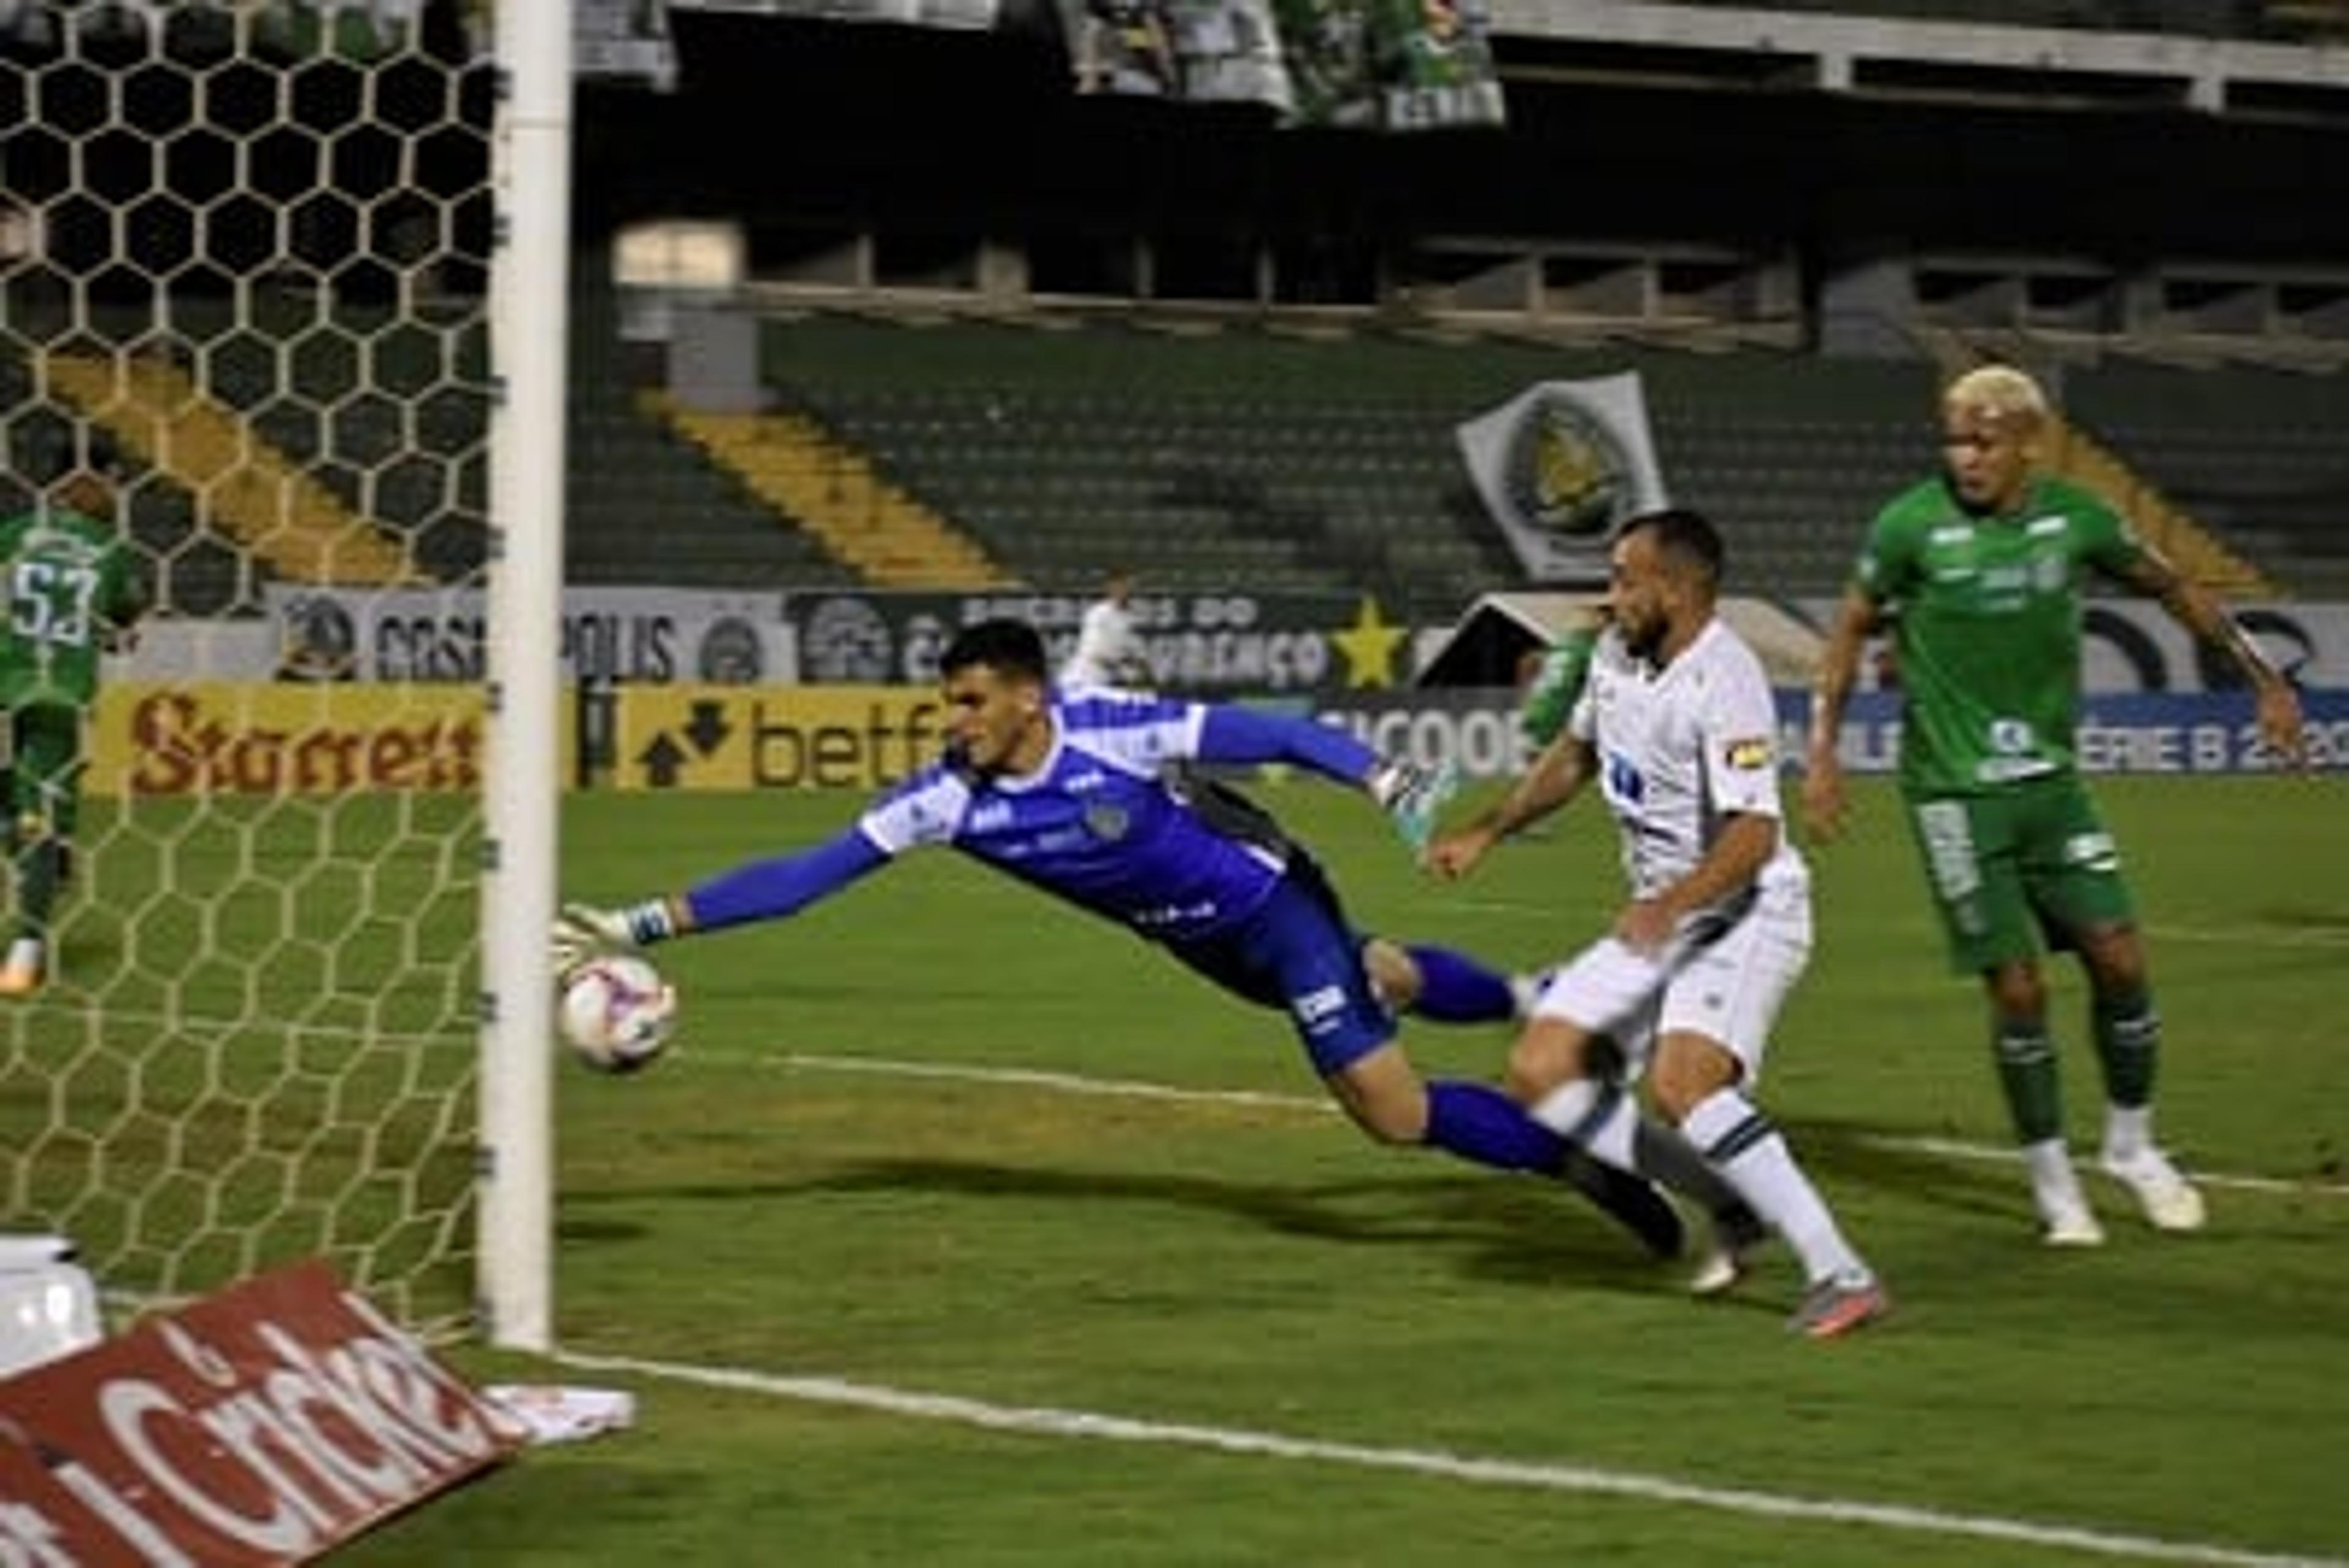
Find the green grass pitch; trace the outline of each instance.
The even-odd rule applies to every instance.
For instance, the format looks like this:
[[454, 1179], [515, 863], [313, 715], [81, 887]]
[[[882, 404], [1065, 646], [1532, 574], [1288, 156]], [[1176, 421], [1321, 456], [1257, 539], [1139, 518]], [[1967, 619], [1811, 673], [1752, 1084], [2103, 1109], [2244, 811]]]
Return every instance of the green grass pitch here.
[[[1281, 1020], [1216, 996], [1150, 949], [946, 854], [924, 854], [794, 921], [683, 942], [658, 955], [686, 999], [674, 1055], [635, 1079], [560, 1074], [559, 1334], [574, 1354], [745, 1375], [741, 1386], [459, 1350], [471, 1373], [635, 1388], [641, 1425], [589, 1445], [543, 1450], [350, 1549], [361, 1563], [1226, 1564], [2260, 1563], [2349, 1560], [2349, 1494], [2339, 1475], [2349, 1419], [2349, 1192], [2340, 1166], [2349, 1128], [2349, 839], [2337, 778], [2106, 782], [2099, 794], [2131, 860], [2167, 1026], [2161, 1135], [2186, 1165], [2214, 1179], [2206, 1235], [2156, 1237], [2101, 1176], [2088, 1179], [2113, 1234], [2098, 1253], [2043, 1251], [2005, 1139], [1975, 987], [1946, 972], [1891, 794], [1868, 786], [1849, 840], [1816, 854], [1821, 946], [1775, 1042], [1762, 1096], [1898, 1298], [1894, 1317], [1847, 1342], [1813, 1345], [1782, 1331], [1797, 1284], [1782, 1249], [1736, 1302], [1699, 1306], [1577, 1200], [1544, 1184], [1368, 1144], [1322, 1105]], [[1619, 899], [1611, 832], [1587, 801], [1456, 888], [1423, 880], [1359, 798], [1297, 783], [1261, 794], [1330, 863], [1359, 924], [1530, 965], [1588, 940]], [[568, 805], [565, 893], [598, 900], [646, 895], [835, 829], [859, 804], [850, 796], [593, 797]], [[2075, 1146], [2092, 1147], [2099, 1101], [2075, 975], [2054, 971]], [[1423, 1068], [1470, 1075], [1497, 1068], [1505, 1033], [1412, 1025], [1406, 1037]]]

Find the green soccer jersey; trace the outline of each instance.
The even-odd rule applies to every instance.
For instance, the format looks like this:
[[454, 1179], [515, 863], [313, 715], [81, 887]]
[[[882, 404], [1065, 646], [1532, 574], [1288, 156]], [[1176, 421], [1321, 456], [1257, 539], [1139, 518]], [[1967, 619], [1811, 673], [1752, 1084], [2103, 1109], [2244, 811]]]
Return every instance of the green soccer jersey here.
[[2013, 514], [1995, 517], [1971, 515], [1938, 478], [1895, 497], [1876, 518], [1857, 566], [1860, 590], [1893, 616], [1899, 681], [1905, 698], [1899, 777], [1909, 794], [1983, 794], [2017, 782], [2071, 771], [2078, 709], [2081, 604], [2085, 567], [2116, 576], [2143, 558], [2144, 547], [2120, 516], [2093, 493], [2058, 479], [2036, 479]]
[[1536, 748], [1547, 747], [1563, 731], [1586, 682], [1589, 663], [1598, 638], [1597, 627], [1569, 630], [1544, 656], [1519, 710], [1519, 726], [1527, 742]]
[[88, 705], [96, 696], [101, 648], [110, 632], [128, 626], [139, 614], [142, 600], [130, 554], [111, 527], [70, 511], [54, 508], [0, 520], [0, 706], [14, 709], [38, 703]]

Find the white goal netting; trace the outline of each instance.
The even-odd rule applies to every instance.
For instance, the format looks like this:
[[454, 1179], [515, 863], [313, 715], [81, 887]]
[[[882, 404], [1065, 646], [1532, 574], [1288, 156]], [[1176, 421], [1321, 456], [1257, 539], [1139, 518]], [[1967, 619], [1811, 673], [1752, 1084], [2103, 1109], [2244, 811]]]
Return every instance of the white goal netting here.
[[[75, 468], [101, 468], [155, 599], [134, 651], [112, 658], [88, 726], [70, 875], [52, 925], [53, 978], [30, 1000], [0, 1000], [0, 1229], [65, 1231], [109, 1290], [166, 1296], [206, 1290], [274, 1263], [320, 1252], [411, 1322], [461, 1314], [471, 1291], [482, 692], [470, 649], [386, 667], [354, 637], [353, 596], [404, 586], [477, 583], [484, 552], [490, 386], [485, 275], [492, 222], [490, 131], [496, 82], [455, 5], [277, 0], [122, 4], [0, 1], [0, 519], [26, 511]], [[0, 909], [15, 935], [16, 867]]]

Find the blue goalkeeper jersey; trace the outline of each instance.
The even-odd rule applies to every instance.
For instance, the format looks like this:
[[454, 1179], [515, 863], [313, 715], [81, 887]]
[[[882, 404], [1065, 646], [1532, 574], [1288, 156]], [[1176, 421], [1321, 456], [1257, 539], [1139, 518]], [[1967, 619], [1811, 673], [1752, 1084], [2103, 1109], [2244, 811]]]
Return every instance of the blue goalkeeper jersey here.
[[697, 929], [787, 917], [917, 846], [946, 846], [1167, 946], [1192, 947], [1228, 933], [1266, 905], [1296, 854], [1267, 816], [1185, 771], [1188, 763], [1287, 763], [1359, 786], [1379, 761], [1367, 746], [1343, 731], [1304, 719], [1124, 691], [1053, 694], [1050, 709], [1057, 738], [1048, 759], [1036, 773], [1018, 777], [981, 777], [947, 758], [925, 767], [876, 799], [847, 832], [803, 852], [751, 863], [690, 888], [685, 898]]
[[1058, 741], [1041, 770], [1021, 778], [976, 779], [946, 761], [920, 771], [872, 806], [859, 820], [858, 830], [886, 856], [927, 844], [946, 845], [1157, 940], [1177, 945], [1216, 936], [1263, 906], [1285, 866], [1280, 846], [1238, 837], [1211, 820], [1174, 769], [1201, 756], [1206, 709], [1198, 704], [1146, 695], [1092, 692], [1053, 702]]

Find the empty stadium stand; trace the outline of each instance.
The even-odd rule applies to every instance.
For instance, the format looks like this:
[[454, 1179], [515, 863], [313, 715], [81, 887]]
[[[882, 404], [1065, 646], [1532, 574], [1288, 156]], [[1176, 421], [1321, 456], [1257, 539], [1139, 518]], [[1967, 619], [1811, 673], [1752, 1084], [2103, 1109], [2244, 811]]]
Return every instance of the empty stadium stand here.
[[[1121, 563], [1160, 589], [1376, 592], [1400, 613], [1432, 620], [1525, 578], [1470, 488], [1454, 429], [1538, 380], [1639, 370], [1669, 491], [1724, 523], [1745, 590], [1786, 597], [1832, 594], [1871, 510], [1935, 462], [1930, 364], [1839, 358], [1749, 346], [1701, 349], [1640, 341], [1433, 341], [1396, 331], [1285, 331], [1226, 324], [1010, 323], [832, 312], [779, 313], [763, 324], [762, 361], [778, 415], [802, 416], [881, 487], [943, 526], [918, 556], [888, 541], [860, 566], [853, 540], [826, 544], [789, 495], [747, 472], [749, 459], [683, 427], [642, 393], [660, 370], [657, 348], [622, 341], [612, 300], [588, 296], [574, 320], [568, 576], [580, 583], [818, 587], [890, 581], [974, 587], [1009, 581], [1078, 592]], [[249, 611], [268, 576], [366, 582], [462, 577], [480, 566], [484, 521], [486, 406], [456, 388], [409, 407], [361, 394], [345, 342], [373, 334], [372, 374], [396, 388], [437, 378], [452, 348], [426, 334], [345, 328], [304, 306], [211, 334], [196, 320], [185, 359], [150, 359], [128, 378], [62, 352], [37, 374], [66, 404], [137, 415], [157, 439], [125, 441], [129, 524], [153, 556], [165, 604], [187, 615]], [[2238, 364], [2189, 366], [2106, 352], [2050, 358], [2042, 368], [2109, 477], [2141, 514], [2171, 505], [2189, 534], [2161, 535], [2205, 579], [2239, 595], [2348, 596], [2349, 377]], [[262, 370], [290, 355], [296, 395]], [[35, 368], [13, 359], [6, 370], [28, 395]]]
[[648, 379], [621, 339], [611, 296], [585, 290], [574, 308], [568, 382], [568, 472], [566, 494], [566, 578], [578, 584], [649, 584], [689, 587], [846, 586], [859, 581], [859, 575], [750, 492], [744, 480], [710, 462], [639, 400], [636, 384]]
[[2299, 597], [2349, 597], [2349, 376], [2304, 374], [2237, 365], [2218, 369], [2109, 356], [2096, 365], [2071, 368], [2062, 377], [2063, 397], [2073, 418], [2126, 455], [2136, 469], [2186, 511], [2261, 566], [2279, 587]]
[[487, 400], [478, 383], [481, 333], [462, 306], [446, 327], [417, 314], [397, 319], [388, 307], [328, 304], [314, 289], [254, 289], [239, 308], [224, 297], [198, 292], [136, 305], [107, 299], [78, 327], [55, 302], [27, 289], [11, 326], [45, 350], [5, 357], [1, 395], [18, 483], [53, 471], [78, 420], [105, 433], [117, 457], [129, 525], [151, 556], [160, 604], [170, 613], [202, 616], [256, 612], [264, 579], [373, 584], [460, 577], [481, 566], [485, 533]]
[[1669, 489], [1725, 521], [1739, 545], [1741, 576], [1758, 592], [1827, 593], [1841, 580], [1857, 529], [1886, 493], [1930, 464], [1930, 372], [1920, 365], [1841, 364], [1781, 353], [1688, 353], [1632, 345], [1547, 348], [1491, 340], [1463, 348], [1372, 333], [1323, 340], [1253, 332], [1158, 333], [1124, 327], [1059, 331], [993, 324], [911, 324], [819, 314], [769, 324], [766, 359], [779, 399], [822, 420], [986, 543], [992, 553], [1032, 583], [1078, 588], [1120, 561], [1164, 588], [1230, 587], [1375, 592], [1420, 614], [1443, 617], [1482, 592], [1520, 585], [1522, 574], [1472, 492], [1454, 437], [1456, 426], [1538, 380], [1640, 370]]
[[[1942, 369], [1922, 359], [1850, 359], [1744, 346], [1676, 348], [1632, 339], [1553, 345], [1490, 339], [1444, 343], [1374, 331], [1291, 336], [1252, 327], [1041, 325], [797, 312], [767, 323], [764, 363], [777, 401], [812, 415], [985, 544], [1015, 574], [1036, 585], [1077, 589], [1119, 561], [1164, 587], [1229, 586], [1376, 592], [1422, 616], [1444, 616], [1483, 592], [1522, 586], [1522, 575], [1470, 489], [1454, 428], [1538, 380], [1639, 371], [1668, 491], [1724, 524], [1747, 591], [1789, 597], [1833, 595], [1844, 581], [1861, 527], [1886, 498], [1938, 462], [1932, 393]], [[2038, 364], [2079, 432], [2054, 453], [2071, 476], [2110, 495], [2197, 578], [2229, 595], [2349, 593], [2349, 552], [2334, 525], [2349, 491], [2349, 378], [2228, 362], [2189, 369], [2110, 354]]]

